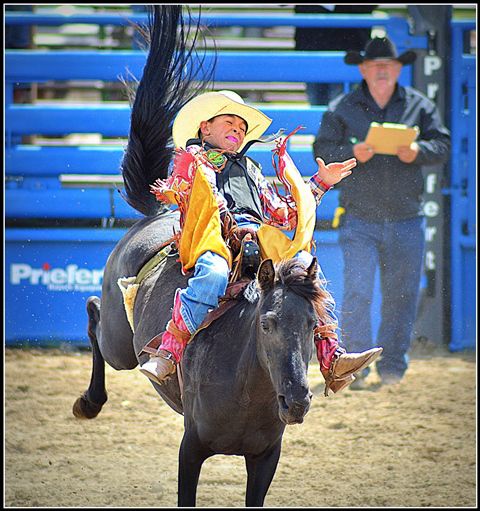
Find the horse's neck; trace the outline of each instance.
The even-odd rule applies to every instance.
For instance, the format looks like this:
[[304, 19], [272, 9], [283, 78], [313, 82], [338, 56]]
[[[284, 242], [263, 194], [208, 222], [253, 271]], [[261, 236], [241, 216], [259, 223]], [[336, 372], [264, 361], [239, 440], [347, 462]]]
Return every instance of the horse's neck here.
[[244, 348], [239, 359], [236, 375], [236, 386], [243, 395], [245, 400], [252, 398], [253, 388], [257, 393], [260, 388], [264, 399], [270, 398], [276, 401], [276, 394], [268, 371], [261, 364], [257, 354], [256, 323], [255, 316], [253, 313], [252, 321], [248, 322], [249, 326], [248, 334], [245, 338], [244, 344]]

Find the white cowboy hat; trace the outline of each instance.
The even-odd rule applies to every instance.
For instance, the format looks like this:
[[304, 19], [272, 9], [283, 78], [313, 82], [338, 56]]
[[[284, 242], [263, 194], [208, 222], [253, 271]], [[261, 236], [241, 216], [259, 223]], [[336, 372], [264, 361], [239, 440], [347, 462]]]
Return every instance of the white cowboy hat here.
[[272, 120], [256, 108], [246, 105], [243, 100], [236, 92], [226, 90], [215, 92], [208, 92], [197, 96], [183, 106], [177, 115], [173, 124], [172, 133], [175, 147], [185, 147], [186, 142], [190, 139], [194, 138], [198, 138], [198, 132], [201, 121], [207, 121], [218, 115], [235, 115], [242, 118], [247, 124], [247, 132], [242, 145], [239, 150], [249, 141], [260, 138], [270, 125]]

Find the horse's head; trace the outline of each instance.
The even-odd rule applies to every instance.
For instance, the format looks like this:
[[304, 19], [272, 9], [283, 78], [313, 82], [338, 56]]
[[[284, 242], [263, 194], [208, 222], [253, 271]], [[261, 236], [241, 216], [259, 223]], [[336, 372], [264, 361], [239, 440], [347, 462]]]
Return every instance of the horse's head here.
[[263, 261], [258, 271], [257, 278], [261, 293], [258, 309], [256, 329], [257, 343], [257, 354], [261, 365], [268, 373], [277, 394], [280, 419], [287, 424], [301, 423], [310, 406], [312, 394], [309, 389], [307, 377], [308, 364], [313, 351], [313, 336], [316, 317], [313, 304], [322, 294], [317, 275], [317, 262], [314, 258], [309, 268], [305, 268], [302, 264], [295, 260], [284, 261], [274, 268], [271, 260]]

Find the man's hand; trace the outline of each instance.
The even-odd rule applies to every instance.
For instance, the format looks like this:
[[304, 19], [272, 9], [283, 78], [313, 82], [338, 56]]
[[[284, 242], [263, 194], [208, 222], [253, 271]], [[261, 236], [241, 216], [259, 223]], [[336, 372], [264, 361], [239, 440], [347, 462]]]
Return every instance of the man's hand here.
[[318, 164], [318, 170], [317, 172], [321, 180], [328, 186], [333, 186], [352, 173], [352, 169], [358, 164], [355, 158], [352, 158], [340, 163], [335, 162], [325, 165], [325, 163], [319, 156], [316, 160]]
[[353, 146], [353, 152], [355, 157], [360, 163], [364, 163], [370, 160], [375, 154], [374, 147], [364, 142], [360, 142]]
[[415, 161], [419, 152], [419, 148], [418, 143], [414, 142], [408, 146], [400, 146], [397, 151], [397, 155], [400, 160], [405, 163], [411, 163]]

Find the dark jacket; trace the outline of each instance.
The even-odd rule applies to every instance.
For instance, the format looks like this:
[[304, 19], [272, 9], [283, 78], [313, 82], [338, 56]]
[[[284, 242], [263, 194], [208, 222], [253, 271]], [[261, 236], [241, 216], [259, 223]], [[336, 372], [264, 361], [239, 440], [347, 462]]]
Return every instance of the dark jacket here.
[[411, 87], [397, 86], [393, 96], [384, 109], [380, 108], [373, 99], [368, 89], [367, 82], [363, 81], [357, 89], [334, 100], [325, 113], [314, 144], [314, 156], [323, 158], [326, 163], [340, 162], [353, 157], [353, 144], [365, 140], [371, 122], [387, 122], [418, 126], [420, 132], [417, 140], [420, 150], [416, 160], [409, 164], [401, 162], [398, 157], [378, 154], [365, 163], [358, 163], [352, 174], [335, 186], [340, 190], [340, 205], [344, 207], [347, 213], [366, 220], [375, 221], [404, 219], [422, 214], [421, 196], [423, 191], [423, 183], [422, 166], [441, 164], [448, 160], [450, 148], [450, 133], [442, 122], [437, 108], [425, 95]]
[[[227, 208], [232, 213], [247, 213], [255, 217], [260, 220], [263, 218], [260, 194], [253, 177], [253, 173], [260, 171], [259, 164], [247, 156], [228, 153], [223, 153], [227, 158], [227, 162], [224, 168], [216, 174], [216, 183], [218, 191], [223, 195], [227, 202]], [[187, 141], [187, 146], [192, 144], [201, 145], [200, 139], [192, 139]], [[206, 150], [214, 148], [209, 144], [205, 142], [203, 144]]]

